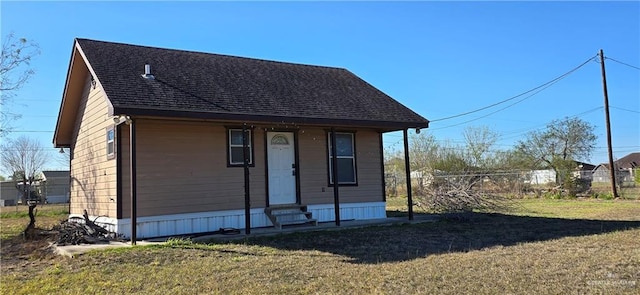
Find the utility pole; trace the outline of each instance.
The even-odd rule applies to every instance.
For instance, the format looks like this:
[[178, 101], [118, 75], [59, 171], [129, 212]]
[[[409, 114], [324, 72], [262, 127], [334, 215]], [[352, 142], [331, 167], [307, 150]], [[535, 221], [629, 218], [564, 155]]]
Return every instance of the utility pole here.
[[604, 97], [604, 105], [606, 125], [607, 136], [608, 154], [609, 165], [612, 193], [614, 198], [618, 198], [615, 175], [615, 168], [613, 159], [612, 144], [610, 122], [608, 95], [606, 79], [605, 64], [603, 51], [601, 48], [599, 53], [600, 57], [600, 60], [602, 76]]

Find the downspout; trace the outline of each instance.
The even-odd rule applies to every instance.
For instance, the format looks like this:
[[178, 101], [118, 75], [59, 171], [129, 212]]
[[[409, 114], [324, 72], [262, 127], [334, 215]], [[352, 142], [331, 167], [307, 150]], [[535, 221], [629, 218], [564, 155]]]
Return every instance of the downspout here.
[[335, 129], [332, 126], [331, 131], [331, 154], [333, 155], [332, 162], [332, 173], [333, 183], [334, 199], [335, 221], [336, 226], [340, 226], [340, 217], [339, 194], [338, 168], [336, 137]]
[[122, 129], [119, 123], [115, 125], [116, 133], [116, 151], [115, 149], [116, 155], [116, 219], [122, 219], [123, 195], [122, 187], [123, 185], [122, 180], [123, 182], [122, 172], [123, 168], [122, 157]]
[[413, 208], [412, 193], [410, 169], [409, 149], [408, 134], [408, 129], [403, 129], [404, 144], [405, 166], [406, 172], [407, 192], [408, 204], [408, 208], [409, 220], [413, 220], [414, 216], [413, 215]]
[[244, 182], [245, 214], [245, 234], [248, 235], [250, 234], [251, 225], [250, 210], [250, 190], [249, 167], [249, 162], [248, 139], [247, 132], [248, 132], [246, 123], [244, 123], [242, 129], [243, 139], [243, 158], [244, 178]]
[[71, 187], [73, 180], [72, 176], [71, 175], [71, 167], [72, 167], [71, 163], [73, 159], [72, 148], [70, 144], [69, 149], [69, 177], [67, 190], [68, 198], [68, 204], [69, 202], [68, 209], [68, 213], [71, 214]]

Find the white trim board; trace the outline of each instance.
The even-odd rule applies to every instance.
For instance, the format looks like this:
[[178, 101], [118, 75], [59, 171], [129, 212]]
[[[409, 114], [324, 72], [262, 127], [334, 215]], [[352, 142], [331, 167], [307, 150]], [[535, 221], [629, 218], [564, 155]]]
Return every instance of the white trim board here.
[[[224, 211], [216, 211], [165, 215], [137, 217], [137, 233], [138, 239], [145, 238], [212, 232], [224, 228], [232, 228], [245, 229], [245, 217], [244, 210], [226, 210]], [[340, 214], [341, 220], [360, 220], [386, 218], [386, 207], [385, 202], [368, 202], [366, 203], [352, 203], [340, 204]], [[130, 238], [130, 219], [118, 219], [101, 216], [88, 216], [97, 224], [126, 238]], [[319, 205], [307, 205], [308, 211], [312, 212], [312, 216], [320, 222], [335, 221], [334, 204], [321, 204]], [[269, 227], [274, 226], [264, 212], [264, 208], [254, 208], [250, 210], [252, 228]], [[76, 214], [69, 217], [82, 217]]]

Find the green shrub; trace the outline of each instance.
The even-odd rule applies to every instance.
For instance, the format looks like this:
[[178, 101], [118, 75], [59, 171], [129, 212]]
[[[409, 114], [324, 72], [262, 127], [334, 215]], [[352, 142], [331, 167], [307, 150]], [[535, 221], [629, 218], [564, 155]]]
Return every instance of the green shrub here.
[[613, 194], [608, 192], [602, 192], [600, 193], [595, 193], [593, 194], [594, 198], [605, 200], [610, 200], [614, 199]]
[[543, 198], [546, 199], [554, 199], [552, 200], [562, 199], [563, 197], [561, 193], [557, 191], [550, 191], [548, 192], [544, 192], [542, 195]]

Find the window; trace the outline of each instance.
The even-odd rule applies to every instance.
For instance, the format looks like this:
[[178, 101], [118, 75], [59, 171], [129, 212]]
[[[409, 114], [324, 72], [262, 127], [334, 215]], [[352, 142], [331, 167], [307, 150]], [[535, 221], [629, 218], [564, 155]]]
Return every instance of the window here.
[[[243, 138], [243, 129], [228, 129], [228, 166], [244, 166]], [[248, 156], [249, 158], [249, 165], [253, 166], [253, 153], [252, 134], [251, 130], [247, 129], [247, 143], [249, 150]]]
[[[357, 184], [356, 177], [356, 167], [355, 154], [354, 133], [340, 133], [336, 132], [336, 148], [337, 154], [338, 176], [338, 184]], [[333, 157], [332, 148], [331, 133], [328, 133], [329, 169], [329, 183], [334, 184], [333, 175]]]
[[107, 140], [106, 149], [107, 155], [107, 159], [111, 159], [115, 158], [115, 128], [112, 126], [107, 129], [107, 134], [106, 138]]

